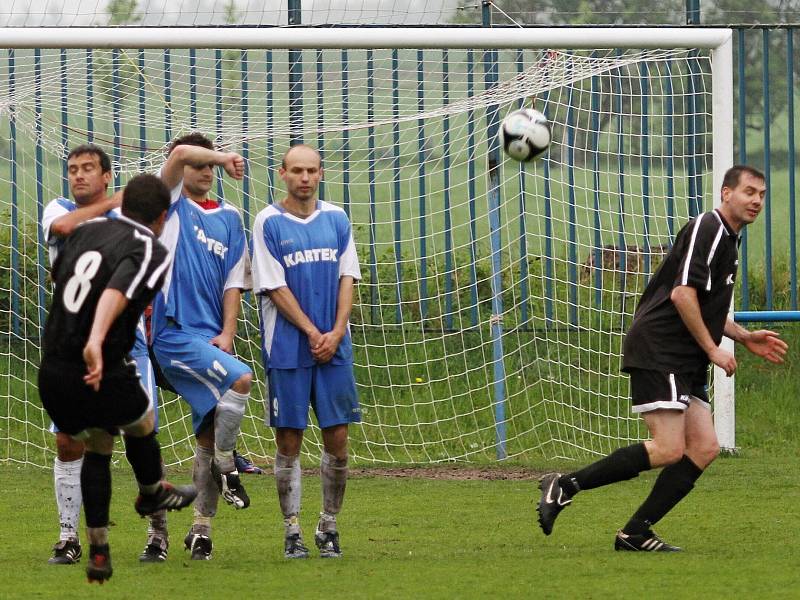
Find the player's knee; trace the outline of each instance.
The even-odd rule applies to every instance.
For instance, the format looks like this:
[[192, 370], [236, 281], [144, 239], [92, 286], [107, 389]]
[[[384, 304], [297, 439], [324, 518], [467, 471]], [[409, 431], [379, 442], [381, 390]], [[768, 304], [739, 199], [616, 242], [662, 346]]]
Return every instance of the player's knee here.
[[215, 432], [212, 421], [211, 425], [199, 431], [196, 435], [196, 441], [199, 446], [212, 449], [214, 448]]
[[288, 428], [278, 428], [276, 434], [276, 444], [278, 453], [287, 457], [300, 455], [299, 454], [303, 438], [303, 430], [292, 429]]
[[697, 463], [703, 463], [697, 465], [704, 469], [709, 465], [717, 458], [720, 452], [720, 447], [717, 439], [709, 440], [701, 445], [692, 452], [693, 456], [695, 456]]
[[249, 394], [252, 386], [252, 373], [246, 373], [236, 380], [232, 386], [232, 389], [236, 392], [240, 394]]
[[652, 469], [677, 463], [683, 456], [685, 452], [685, 445], [677, 442], [667, 444], [655, 444], [648, 450]]
[[69, 436], [69, 435], [59, 431], [56, 435], [56, 447], [58, 459], [63, 462], [70, 462], [78, 460], [84, 455], [84, 443]]
[[681, 460], [685, 453], [685, 446], [682, 444], [676, 444], [676, 445], [666, 448], [664, 452], [664, 464], [672, 464], [676, 463]]
[[112, 436], [105, 432], [93, 434], [86, 441], [86, 451], [100, 455], [112, 455], [114, 440]]
[[151, 409], [143, 416], [141, 420], [134, 424], [124, 427], [123, 430], [126, 435], [137, 437], [143, 437], [149, 435], [154, 429], [155, 418], [154, 415], [154, 411]]

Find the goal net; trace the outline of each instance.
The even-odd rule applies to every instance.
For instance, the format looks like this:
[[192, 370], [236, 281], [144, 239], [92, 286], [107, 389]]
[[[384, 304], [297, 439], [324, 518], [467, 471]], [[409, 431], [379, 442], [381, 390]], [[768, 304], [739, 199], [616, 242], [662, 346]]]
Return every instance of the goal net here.
[[[0, 326], [1, 354], [0, 462], [46, 465], [53, 459], [53, 440], [35, 388], [41, 336], [51, 291], [39, 219], [45, 203], [69, 192], [64, 164], [69, 148], [92, 140], [112, 155], [115, 189], [139, 171], [156, 171], [164, 160], [167, 141], [196, 129], [247, 158], [247, 174], [241, 183], [219, 178], [215, 193], [241, 209], [248, 233], [257, 212], [283, 195], [276, 168], [292, 140], [319, 147], [326, 173], [319, 197], [344, 207], [350, 216], [362, 269], [351, 322], [363, 423], [351, 427], [351, 455], [360, 463], [432, 463], [457, 460], [560, 458], [603, 453], [646, 434], [629, 410], [627, 378], [619, 373], [622, 339], [642, 289], [681, 226], [693, 215], [710, 208], [714, 158], [711, 50], [678, 43], [658, 49], [570, 48], [484, 49], [346, 48], [313, 49], [320, 33], [311, 30], [307, 49], [250, 48], [142, 49], [83, 49], [9, 48], [0, 58], [0, 193]], [[239, 447], [262, 462], [274, 454], [273, 433], [263, 424], [265, 385], [254, 297], [245, 297], [234, 350], [256, 373]], [[499, 118], [519, 106], [536, 107], [551, 120], [554, 140], [546, 156], [523, 166], [498, 153], [494, 135]], [[190, 461], [193, 443], [188, 407], [173, 394], [161, 392], [160, 438], [168, 464]], [[322, 447], [318, 428], [310, 427], [305, 451], [316, 456]], [[343, 32], [341, 46], [365, 32]]]

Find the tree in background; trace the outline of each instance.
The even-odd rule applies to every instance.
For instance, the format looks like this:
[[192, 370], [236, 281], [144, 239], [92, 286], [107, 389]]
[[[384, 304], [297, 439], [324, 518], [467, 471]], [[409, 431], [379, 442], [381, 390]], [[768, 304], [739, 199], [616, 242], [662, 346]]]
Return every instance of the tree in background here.
[[109, 15], [108, 25], [114, 26], [125, 25], [134, 25], [142, 21], [143, 17], [142, 14], [136, 12], [138, 3], [138, 0], [110, 0], [106, 10]]

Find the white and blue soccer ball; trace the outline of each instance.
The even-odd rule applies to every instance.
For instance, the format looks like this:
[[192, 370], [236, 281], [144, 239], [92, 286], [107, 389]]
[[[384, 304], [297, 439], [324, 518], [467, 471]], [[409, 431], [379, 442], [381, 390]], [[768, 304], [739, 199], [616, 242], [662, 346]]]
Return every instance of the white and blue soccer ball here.
[[504, 152], [513, 159], [522, 162], [528, 162], [544, 154], [549, 147], [552, 137], [550, 124], [544, 114], [534, 109], [523, 108], [509, 112], [500, 124], [499, 139]]

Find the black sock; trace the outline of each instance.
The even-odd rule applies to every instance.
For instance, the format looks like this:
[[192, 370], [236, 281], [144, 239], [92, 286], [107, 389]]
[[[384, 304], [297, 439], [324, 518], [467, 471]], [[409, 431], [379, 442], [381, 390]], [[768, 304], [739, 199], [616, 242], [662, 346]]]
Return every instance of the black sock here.
[[143, 437], [125, 436], [126, 456], [134, 472], [137, 482], [142, 485], [152, 485], [159, 482], [162, 475], [160, 447], [155, 437], [155, 431]]
[[648, 455], [644, 443], [640, 443], [617, 449], [609, 455], [573, 473], [562, 476], [559, 480], [559, 484], [565, 492], [571, 496], [581, 490], [587, 490], [636, 477], [640, 472], [651, 469]]
[[695, 482], [704, 472], [685, 455], [680, 461], [664, 468], [659, 475], [650, 494], [623, 529], [625, 534], [639, 534], [649, 530], [651, 526], [659, 521], [693, 489]]
[[87, 527], [92, 528], [107, 527], [109, 522], [109, 510], [111, 498], [111, 475], [110, 466], [111, 456], [85, 451], [80, 478]]

